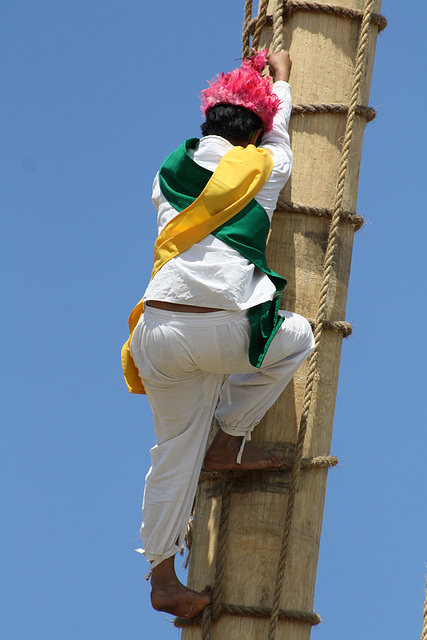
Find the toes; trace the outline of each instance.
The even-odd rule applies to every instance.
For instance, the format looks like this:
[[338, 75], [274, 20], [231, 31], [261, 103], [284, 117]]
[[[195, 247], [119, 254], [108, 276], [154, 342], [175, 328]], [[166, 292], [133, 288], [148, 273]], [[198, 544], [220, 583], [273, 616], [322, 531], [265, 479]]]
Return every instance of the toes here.
[[260, 468], [270, 468], [274, 466], [275, 466], [274, 461], [270, 459], [266, 459], [266, 460], [261, 461], [260, 466], [261, 464]]

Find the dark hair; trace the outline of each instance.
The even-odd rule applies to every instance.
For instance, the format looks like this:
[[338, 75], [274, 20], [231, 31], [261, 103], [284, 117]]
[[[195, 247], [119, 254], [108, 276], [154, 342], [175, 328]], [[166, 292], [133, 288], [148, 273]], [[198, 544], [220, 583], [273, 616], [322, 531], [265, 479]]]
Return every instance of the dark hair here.
[[[253, 132], [262, 129], [262, 121], [260, 117], [253, 112], [241, 106], [229, 104], [220, 104], [210, 108], [206, 115], [206, 120], [201, 126], [203, 136], [210, 135], [217, 135], [226, 138], [233, 138], [243, 141], [247, 141]], [[260, 135], [257, 139], [260, 143], [262, 135]]]

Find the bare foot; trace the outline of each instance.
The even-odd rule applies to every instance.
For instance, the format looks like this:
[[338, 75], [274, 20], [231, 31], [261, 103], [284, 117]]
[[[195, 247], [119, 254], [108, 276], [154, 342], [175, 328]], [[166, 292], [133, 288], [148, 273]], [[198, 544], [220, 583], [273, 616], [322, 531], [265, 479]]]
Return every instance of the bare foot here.
[[237, 457], [242, 441], [242, 437], [238, 436], [230, 436], [219, 429], [212, 443], [207, 452], [203, 463], [206, 470], [212, 471], [235, 470], [258, 470], [281, 467], [283, 460], [282, 455], [272, 453], [248, 444], [245, 445], [241, 463], [237, 464]]
[[179, 587], [173, 585], [158, 587], [153, 587], [151, 595], [151, 602], [154, 609], [158, 611], [162, 611], [182, 618], [193, 618], [210, 604], [212, 597], [211, 589], [209, 586], [199, 593], [188, 588], [181, 584]]
[[174, 567], [174, 556], [165, 560], [152, 570], [151, 584], [152, 588], [151, 597], [151, 601], [152, 605], [155, 610], [162, 611], [183, 618], [191, 618], [195, 616], [210, 604], [212, 598], [211, 587], [207, 586], [204, 590], [199, 593], [184, 586], [177, 578]]

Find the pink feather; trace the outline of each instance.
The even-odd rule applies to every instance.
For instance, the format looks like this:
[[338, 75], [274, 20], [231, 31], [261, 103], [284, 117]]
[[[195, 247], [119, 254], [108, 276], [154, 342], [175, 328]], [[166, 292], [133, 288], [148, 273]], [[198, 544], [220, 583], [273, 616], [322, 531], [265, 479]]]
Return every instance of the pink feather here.
[[254, 53], [254, 54], [243, 60], [242, 66], [232, 71], [217, 76], [213, 81], [209, 83], [209, 87], [201, 92], [201, 106], [204, 116], [214, 106], [220, 104], [232, 104], [244, 107], [255, 113], [262, 119], [264, 132], [271, 130], [274, 116], [280, 108], [280, 100], [272, 91], [272, 86], [270, 80], [262, 76], [261, 72], [267, 64], [268, 49]]

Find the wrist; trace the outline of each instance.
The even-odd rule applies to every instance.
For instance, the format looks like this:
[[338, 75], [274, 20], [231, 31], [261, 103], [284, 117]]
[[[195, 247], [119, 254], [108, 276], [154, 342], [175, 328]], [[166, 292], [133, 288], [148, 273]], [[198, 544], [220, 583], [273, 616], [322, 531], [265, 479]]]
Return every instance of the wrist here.
[[276, 82], [281, 80], [287, 82], [289, 81], [289, 75], [290, 75], [289, 71], [277, 71], [273, 76], [273, 82]]

